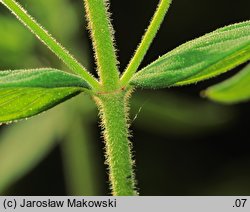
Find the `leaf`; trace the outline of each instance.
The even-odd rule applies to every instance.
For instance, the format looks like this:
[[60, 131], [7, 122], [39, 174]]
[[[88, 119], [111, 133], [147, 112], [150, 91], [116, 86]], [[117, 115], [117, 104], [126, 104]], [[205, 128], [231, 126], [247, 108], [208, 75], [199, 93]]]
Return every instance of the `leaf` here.
[[249, 60], [250, 58], [250, 21], [244, 22], [228, 26], [220, 29], [180, 46], [161, 57], [134, 75], [134, 76], [130, 82], [131, 85], [144, 88], [160, 88], [184, 85], [193, 83], [210, 78], [223, 73]]
[[42, 69], [19, 70], [9, 71], [0, 71], [0, 88], [7, 88], [30, 87], [50, 88], [61, 87], [77, 87], [90, 88], [86, 82], [81, 78], [75, 75], [70, 74], [59, 70], [48, 68], [44, 68]]
[[204, 96], [205, 96], [215, 101], [217, 101], [223, 103], [231, 104], [245, 101], [250, 100], [250, 65], [248, 65], [240, 72], [233, 77], [223, 82], [209, 88], [204, 92]]
[[84, 88], [88, 88], [87, 84], [84, 80], [77, 76], [53, 69], [36, 69], [32, 70], [1, 71], [0, 74], [0, 122], [7, 122], [33, 116], [54, 106], [80, 93]]

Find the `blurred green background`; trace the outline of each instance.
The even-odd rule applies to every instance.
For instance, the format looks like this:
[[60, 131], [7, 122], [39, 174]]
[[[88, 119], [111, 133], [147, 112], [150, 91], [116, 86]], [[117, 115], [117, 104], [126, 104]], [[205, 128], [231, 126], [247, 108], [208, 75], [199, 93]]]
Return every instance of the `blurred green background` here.
[[[242, 66], [215, 79], [187, 87], [166, 89], [158, 91], [139, 91], [133, 96], [131, 104], [131, 117], [133, 135], [132, 139], [134, 150], [139, 191], [141, 195], [250, 195], [250, 156], [249, 152], [250, 144], [250, 139], [248, 139], [250, 111], [248, 103], [227, 107], [213, 103], [199, 97], [199, 92], [208, 86], [227, 78], [240, 70]], [[5, 195], [105, 195], [109, 194], [107, 172], [104, 163], [103, 151], [104, 145], [100, 138], [100, 130], [97, 117], [98, 113], [92, 101], [87, 96], [81, 95], [36, 117], [10, 125], [4, 125], [0, 127], [0, 194]], [[172, 6], [162, 27], [143, 63], [142, 67], [163, 54], [186, 41], [225, 25], [250, 19], [249, 10], [250, 2], [246, 0], [240, 0], [236, 2], [224, 0], [174, 0]], [[78, 60], [91, 70], [95, 69], [92, 50], [86, 26], [82, 0], [20, 0], [21, 4], [70, 51], [75, 55]], [[24, 68], [53, 67], [67, 71], [67, 68], [5, 9], [1, 5], [0, 10], [0, 70]], [[125, 68], [151, 18], [158, 1], [154, 0], [140, 1], [129, 0], [125, 1], [111, 0], [111, 8], [121, 71]]]

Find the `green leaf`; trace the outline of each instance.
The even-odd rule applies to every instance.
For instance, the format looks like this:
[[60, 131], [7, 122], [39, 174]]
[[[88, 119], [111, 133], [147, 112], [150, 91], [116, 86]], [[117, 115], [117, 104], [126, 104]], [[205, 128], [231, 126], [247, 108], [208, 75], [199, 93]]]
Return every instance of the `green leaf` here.
[[211, 99], [218, 102], [230, 104], [235, 103], [241, 102], [245, 101], [250, 100], [250, 65], [249, 65], [233, 77], [223, 82], [209, 88], [204, 92], [204, 96], [206, 96]]
[[88, 88], [87, 84], [84, 80], [77, 76], [53, 69], [36, 69], [32, 70], [1, 71], [0, 74], [0, 122], [7, 122], [20, 119], [29, 117], [35, 115], [52, 107], [80, 93], [84, 88]]
[[180, 46], [161, 57], [137, 73], [129, 83], [133, 85], [144, 88], [162, 88], [166, 87], [184, 85], [193, 83], [210, 78], [225, 72], [249, 60], [250, 58], [250, 21], [244, 22], [228, 26], [220, 29]]
[[90, 88], [86, 82], [81, 78], [75, 75], [70, 74], [59, 70], [48, 68], [43, 68], [41, 69], [20, 70], [8, 71], [0, 71], [0, 88], [14, 88], [27, 87], [25, 88], [34, 87], [46, 88], [65, 87], [75, 87]]

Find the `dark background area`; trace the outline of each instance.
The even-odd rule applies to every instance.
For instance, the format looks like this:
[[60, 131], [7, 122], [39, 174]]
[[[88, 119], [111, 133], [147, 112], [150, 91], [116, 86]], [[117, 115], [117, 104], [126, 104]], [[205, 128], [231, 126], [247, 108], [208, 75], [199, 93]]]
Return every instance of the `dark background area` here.
[[[250, 103], [244, 103], [229, 107], [237, 114], [233, 121], [217, 130], [197, 136], [191, 135], [182, 135], [181, 129], [178, 135], [158, 134], [132, 126], [133, 135], [132, 140], [134, 148], [136, 167], [136, 174], [138, 182], [139, 191], [141, 195], [250, 195], [250, 141], [249, 137]], [[173, 0], [172, 5], [161, 28], [142, 65], [143, 67], [168, 51], [189, 40], [226, 25], [250, 19], [249, 11], [250, 1], [246, 0], [231, 1], [225, 0]], [[154, 0], [128, 0], [124, 1], [118, 0], [111, 0], [111, 6], [112, 16], [115, 32], [116, 41], [120, 63], [120, 69], [123, 71], [140, 40], [152, 16], [158, 1]], [[31, 172], [24, 177], [8, 191], [13, 195], [66, 195], [63, 175], [60, 149], [57, 147]], [[235, 74], [242, 66], [217, 78], [194, 85], [160, 91], [178, 95], [183, 95], [196, 100], [200, 99], [199, 92], [211, 85]], [[106, 172], [103, 155], [103, 145], [99, 138], [100, 130], [97, 124], [93, 124], [92, 128], [95, 139], [94, 144], [99, 152], [97, 159], [98, 163], [95, 168], [101, 173], [98, 179], [101, 186], [99, 195], [109, 194]], [[71, 2], [82, 4], [81, 0], [75, 0]], [[154, 94], [158, 95], [159, 91]], [[203, 99], [204, 102], [209, 100]]]

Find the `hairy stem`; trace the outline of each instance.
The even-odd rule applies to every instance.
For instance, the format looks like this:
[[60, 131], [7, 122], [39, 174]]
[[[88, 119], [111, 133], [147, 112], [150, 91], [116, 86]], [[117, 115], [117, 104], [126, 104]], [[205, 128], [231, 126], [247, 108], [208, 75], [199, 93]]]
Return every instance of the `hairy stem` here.
[[104, 131], [103, 135], [105, 140], [106, 157], [106, 161], [109, 167], [109, 175], [112, 192], [113, 195], [118, 196], [129, 196], [136, 195], [135, 186], [135, 179], [133, 171], [133, 164], [131, 150], [131, 144], [128, 138], [129, 136], [128, 128], [127, 107], [127, 99], [129, 95], [124, 91], [112, 93], [105, 94], [101, 94], [95, 99], [99, 107], [101, 116], [102, 124]]
[[35, 21], [33, 17], [32, 17], [24, 10], [20, 4], [13, 0], [0, 0], [0, 2], [4, 5], [32, 32], [54, 53], [74, 72], [78, 74], [84, 78], [92, 88], [99, 88], [99, 84], [95, 78], [88, 72], [86, 70], [79, 62], [77, 62], [75, 58], [60, 44], [39, 24]]
[[84, 0], [87, 17], [92, 40], [97, 64], [98, 72], [100, 79], [101, 83], [103, 84], [104, 90], [109, 91], [116, 89], [118, 85], [119, 79], [119, 74], [117, 66], [117, 60], [113, 40], [114, 42], [113, 35], [113, 31], [112, 26], [109, 19], [108, 6], [108, 0]]
[[121, 86], [126, 86], [129, 81], [137, 70], [140, 65], [150, 46], [160, 27], [160, 26], [164, 19], [165, 15], [168, 10], [172, 0], [160, 0], [160, 2], [152, 20], [146, 32], [143, 37], [141, 42], [138, 47], [134, 55], [126, 69], [121, 78]]

